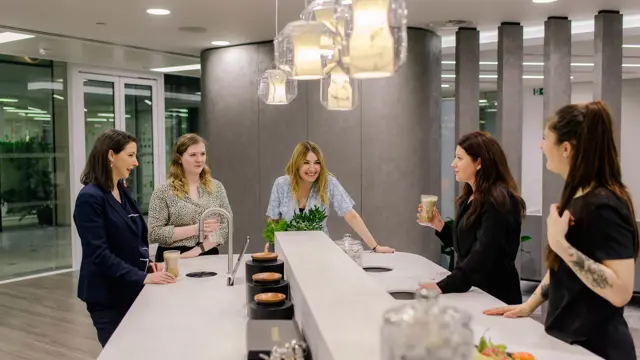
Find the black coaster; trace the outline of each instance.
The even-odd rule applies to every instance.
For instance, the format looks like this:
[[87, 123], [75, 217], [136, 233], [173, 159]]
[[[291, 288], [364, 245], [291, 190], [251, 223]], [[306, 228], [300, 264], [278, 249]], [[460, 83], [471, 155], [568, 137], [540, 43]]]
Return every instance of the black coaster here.
[[285, 301], [273, 304], [259, 304], [253, 301], [249, 304], [249, 318], [255, 320], [271, 319], [273, 320], [277, 319], [286, 320], [293, 319], [294, 315], [294, 307], [292, 302], [286, 299]]
[[187, 273], [186, 276], [188, 277], [195, 278], [199, 278], [212, 277], [217, 275], [217, 273], [215, 272], [199, 271], [201, 272], [195, 272]]

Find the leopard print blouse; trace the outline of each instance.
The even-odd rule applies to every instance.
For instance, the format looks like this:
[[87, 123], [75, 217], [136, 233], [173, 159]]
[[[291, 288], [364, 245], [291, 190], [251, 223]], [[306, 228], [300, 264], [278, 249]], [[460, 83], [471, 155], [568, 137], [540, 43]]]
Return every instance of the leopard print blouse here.
[[[199, 198], [198, 202], [187, 196], [181, 199], [173, 193], [169, 183], [163, 185], [154, 190], [150, 200], [148, 219], [149, 235], [149, 241], [164, 247], [190, 246], [196, 246], [199, 240], [199, 236], [193, 236], [172, 242], [174, 228], [198, 224], [200, 217], [205, 210], [214, 207], [221, 208], [232, 214], [225, 188], [220, 181], [213, 179], [213, 191], [209, 192], [199, 184], [198, 189]], [[221, 240], [226, 243], [229, 235], [227, 220], [219, 215]]]

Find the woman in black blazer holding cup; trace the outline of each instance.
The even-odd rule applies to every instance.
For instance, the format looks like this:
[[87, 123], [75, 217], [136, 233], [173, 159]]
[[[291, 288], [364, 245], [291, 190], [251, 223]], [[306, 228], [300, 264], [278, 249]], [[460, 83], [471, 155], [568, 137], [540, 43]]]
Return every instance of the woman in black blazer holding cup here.
[[138, 208], [130, 194], [121, 183], [138, 164], [136, 158], [137, 146], [135, 137], [125, 132], [117, 130], [108, 130], [99, 135], [88, 158], [81, 180], [84, 186], [78, 195], [75, 203], [74, 220], [82, 245], [82, 257], [78, 288], [78, 297], [85, 302], [102, 346], [106, 344], [133, 303], [145, 284], [166, 284], [175, 282], [175, 278], [170, 274], [162, 271], [162, 267], [157, 264], [149, 264], [149, 255], [146, 224]]
[[420, 286], [448, 293], [467, 292], [473, 285], [508, 304], [520, 304], [522, 300], [519, 277], [515, 264], [520, 244], [521, 225], [526, 209], [525, 201], [517, 194], [517, 185], [509, 169], [506, 157], [499, 143], [488, 134], [481, 132], [474, 132], [464, 136], [459, 140], [454, 160], [452, 164], [457, 181], [465, 184], [462, 193], [456, 201], [456, 218], [453, 226], [445, 224], [438, 211], [434, 208], [433, 220], [429, 223], [418, 213], [418, 223], [434, 228], [439, 239], [447, 246], [453, 246], [457, 255], [456, 266], [452, 273], [438, 283], [421, 283]]

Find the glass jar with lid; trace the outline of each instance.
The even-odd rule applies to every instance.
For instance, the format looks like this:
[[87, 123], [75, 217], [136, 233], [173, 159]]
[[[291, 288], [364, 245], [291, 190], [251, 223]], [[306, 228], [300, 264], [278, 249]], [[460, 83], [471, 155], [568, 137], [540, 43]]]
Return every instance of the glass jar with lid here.
[[354, 260], [362, 268], [362, 258], [363, 248], [362, 241], [358, 240], [352, 238], [350, 234], [345, 234], [342, 239], [334, 241], [352, 260]]
[[428, 289], [422, 289], [417, 293], [416, 300], [391, 308], [385, 312], [381, 334], [382, 354], [382, 360], [467, 360], [472, 358], [474, 348], [473, 339], [473, 332], [471, 328], [471, 316], [464, 311], [451, 307], [441, 305], [438, 301], [439, 293]]

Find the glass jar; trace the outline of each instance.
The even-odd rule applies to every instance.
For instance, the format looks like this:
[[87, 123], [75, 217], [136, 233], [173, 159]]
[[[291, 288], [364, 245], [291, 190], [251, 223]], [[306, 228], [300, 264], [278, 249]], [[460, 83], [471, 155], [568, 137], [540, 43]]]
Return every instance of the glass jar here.
[[416, 300], [387, 310], [384, 315], [381, 334], [382, 352], [382, 360], [467, 360], [472, 358], [474, 348], [473, 339], [473, 332], [471, 328], [471, 317], [468, 313], [452, 307], [443, 306], [438, 303], [439, 293], [426, 289], [422, 289], [417, 293]]
[[334, 241], [353, 261], [355, 261], [362, 268], [362, 260], [363, 246], [361, 241], [353, 239], [350, 234], [345, 234], [342, 239]]

